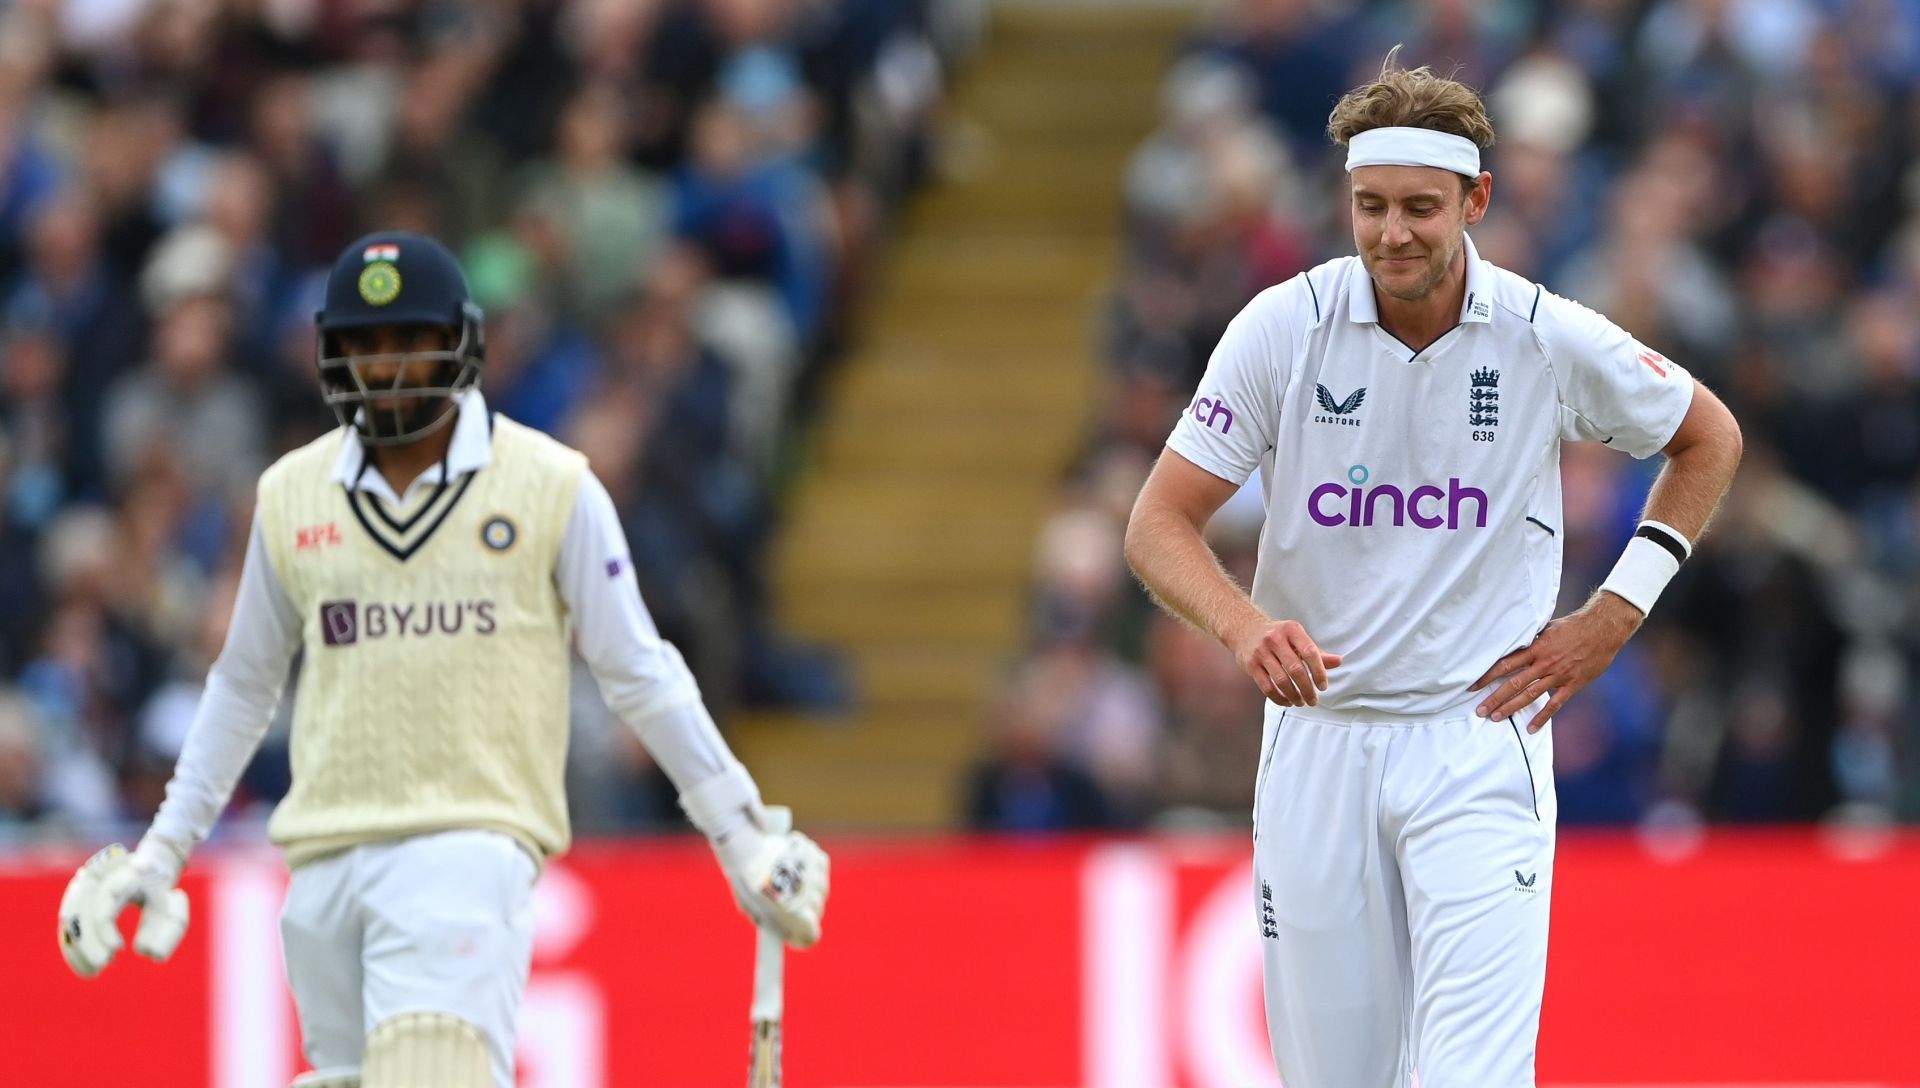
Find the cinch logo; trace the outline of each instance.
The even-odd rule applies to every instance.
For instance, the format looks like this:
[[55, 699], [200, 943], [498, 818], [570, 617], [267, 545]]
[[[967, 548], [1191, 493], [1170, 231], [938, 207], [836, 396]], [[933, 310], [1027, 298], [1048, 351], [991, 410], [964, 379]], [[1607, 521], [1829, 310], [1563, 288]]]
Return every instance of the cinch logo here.
[[[1422, 484], [1405, 493], [1392, 483], [1365, 487], [1370, 474], [1364, 465], [1353, 465], [1348, 472], [1349, 487], [1332, 481], [1316, 486], [1308, 497], [1309, 512], [1314, 521], [1323, 526], [1371, 526], [1390, 516], [1392, 526], [1403, 526], [1408, 520], [1421, 529], [1447, 528], [1452, 531], [1461, 527], [1462, 507], [1469, 501], [1475, 502], [1474, 527], [1486, 527], [1488, 498], [1481, 489], [1463, 486], [1458, 478], [1450, 478], [1446, 490], [1432, 484]], [[1382, 500], [1388, 504], [1389, 515], [1382, 515]], [[1444, 503], [1444, 517], [1439, 510]]]
[[1220, 422], [1219, 430], [1224, 434], [1229, 433], [1234, 417], [1232, 411], [1220, 400], [1207, 397], [1198, 397], [1191, 408], [1192, 417], [1208, 428], [1213, 428], [1216, 421]]
[[456, 602], [398, 603], [367, 603], [363, 610], [357, 601], [329, 601], [320, 603], [320, 621], [324, 645], [330, 646], [352, 645], [362, 640], [420, 638], [436, 635], [456, 635], [467, 629], [470, 615], [472, 633], [489, 636], [496, 630], [495, 601], [489, 600]]

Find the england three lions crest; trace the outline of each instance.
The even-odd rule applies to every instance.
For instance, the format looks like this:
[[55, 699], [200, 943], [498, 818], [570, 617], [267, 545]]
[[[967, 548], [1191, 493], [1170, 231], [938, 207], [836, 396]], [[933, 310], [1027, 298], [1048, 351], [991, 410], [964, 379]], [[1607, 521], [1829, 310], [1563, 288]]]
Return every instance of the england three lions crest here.
[[1469, 423], [1473, 428], [1492, 427], [1498, 424], [1499, 393], [1498, 389], [1499, 371], [1491, 368], [1482, 368], [1471, 373], [1469, 396]]

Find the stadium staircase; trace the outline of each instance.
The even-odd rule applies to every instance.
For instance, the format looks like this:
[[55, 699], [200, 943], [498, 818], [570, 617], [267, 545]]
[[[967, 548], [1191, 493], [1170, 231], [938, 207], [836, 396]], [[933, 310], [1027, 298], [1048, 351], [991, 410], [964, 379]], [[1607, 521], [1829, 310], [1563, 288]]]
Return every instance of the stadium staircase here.
[[950, 827], [959, 817], [964, 770], [983, 750], [982, 710], [997, 674], [1021, 644], [1035, 533], [1082, 441], [1098, 390], [1095, 324], [1100, 301], [1116, 270], [1121, 181], [1126, 158], [1157, 120], [1159, 80], [1192, 15], [1175, 7], [1114, 3], [996, 3], [985, 41], [952, 87], [946, 143], [955, 150], [949, 176], [910, 202], [877, 272], [855, 349], [832, 380], [806, 471], [791, 498], [774, 572], [782, 622], [793, 634], [842, 648], [857, 680], [858, 705], [844, 720], [749, 714], [737, 720], [734, 741], [769, 797], [794, 806], [808, 827]]

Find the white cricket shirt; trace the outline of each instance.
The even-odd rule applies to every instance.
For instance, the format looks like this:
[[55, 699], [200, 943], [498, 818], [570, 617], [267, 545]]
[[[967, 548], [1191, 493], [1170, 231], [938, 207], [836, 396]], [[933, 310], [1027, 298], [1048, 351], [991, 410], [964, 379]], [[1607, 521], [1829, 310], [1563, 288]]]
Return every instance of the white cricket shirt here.
[[1231, 322], [1167, 447], [1209, 472], [1237, 485], [1260, 468], [1266, 505], [1252, 598], [1272, 618], [1298, 620], [1324, 651], [1345, 655], [1320, 703], [1333, 709], [1438, 718], [1476, 701], [1466, 688], [1500, 656], [1529, 641], [1551, 617], [1561, 572], [1559, 443], [1594, 439], [1643, 459], [1664, 448], [1688, 410], [1695, 383], [1689, 374], [1597, 313], [1479, 259], [1470, 239], [1466, 243], [1466, 291], [1459, 324], [1417, 354], [1380, 326], [1372, 281], [1357, 256], [1332, 260], [1261, 293]]

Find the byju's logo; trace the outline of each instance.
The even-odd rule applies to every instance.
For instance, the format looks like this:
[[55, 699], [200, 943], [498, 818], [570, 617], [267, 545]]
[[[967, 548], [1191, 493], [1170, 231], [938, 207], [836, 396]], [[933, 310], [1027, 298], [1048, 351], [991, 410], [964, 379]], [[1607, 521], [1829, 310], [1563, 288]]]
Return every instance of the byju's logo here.
[[1433, 484], [1421, 484], [1406, 492], [1396, 485], [1384, 483], [1366, 487], [1370, 474], [1364, 465], [1353, 465], [1348, 471], [1348, 485], [1328, 481], [1312, 489], [1307, 501], [1310, 517], [1321, 526], [1370, 526], [1384, 520], [1380, 505], [1384, 499], [1393, 526], [1402, 526], [1409, 520], [1420, 529], [1459, 529], [1468, 503], [1473, 503], [1473, 527], [1485, 528], [1487, 521], [1488, 496], [1480, 489], [1463, 485], [1457, 477], [1450, 478], [1446, 489]]
[[1192, 417], [1210, 430], [1218, 423], [1218, 429], [1224, 434], [1230, 433], [1234, 418], [1234, 414], [1225, 404], [1223, 400], [1203, 396], [1196, 398], [1191, 409]]
[[490, 599], [449, 602], [393, 603], [369, 602], [363, 608], [357, 601], [328, 601], [320, 603], [320, 620], [323, 644], [327, 646], [349, 646], [365, 640], [420, 638], [437, 635], [456, 635], [467, 629], [478, 635], [491, 635], [496, 629], [495, 602]]
[[320, 617], [324, 644], [329, 646], [350, 645], [358, 640], [357, 605], [354, 601], [332, 601], [320, 603]]
[[1316, 383], [1316, 401], [1326, 414], [1315, 415], [1315, 422], [1352, 426], [1361, 425], [1359, 418], [1349, 418], [1365, 401], [1366, 387], [1359, 387], [1342, 400], [1337, 401], [1325, 385]]

